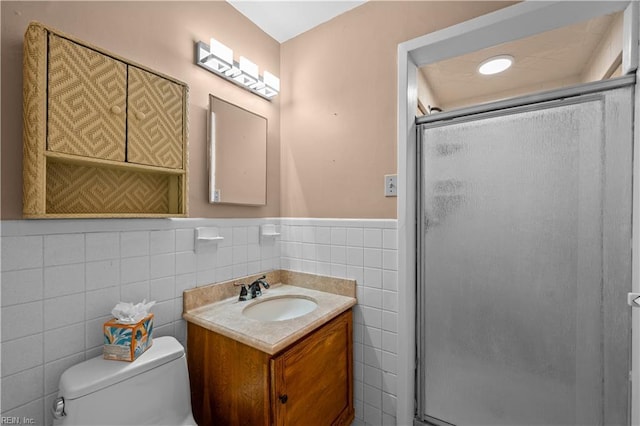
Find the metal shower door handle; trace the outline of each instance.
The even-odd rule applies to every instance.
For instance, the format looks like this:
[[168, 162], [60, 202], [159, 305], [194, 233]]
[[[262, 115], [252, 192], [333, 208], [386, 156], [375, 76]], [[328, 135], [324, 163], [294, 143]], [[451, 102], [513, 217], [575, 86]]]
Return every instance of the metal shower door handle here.
[[637, 308], [640, 307], [640, 293], [628, 293], [627, 302], [629, 306]]

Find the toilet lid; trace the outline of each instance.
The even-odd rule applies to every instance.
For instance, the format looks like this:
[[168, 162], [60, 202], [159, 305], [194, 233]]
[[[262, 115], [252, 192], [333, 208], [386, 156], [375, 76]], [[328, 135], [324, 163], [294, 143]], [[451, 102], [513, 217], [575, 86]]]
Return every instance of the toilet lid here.
[[96, 357], [73, 366], [66, 370], [60, 378], [59, 389], [59, 394], [67, 399], [75, 399], [104, 388], [167, 363], [184, 355], [184, 348], [175, 338], [168, 336], [154, 338], [151, 347], [133, 362], [106, 360], [101, 356]]

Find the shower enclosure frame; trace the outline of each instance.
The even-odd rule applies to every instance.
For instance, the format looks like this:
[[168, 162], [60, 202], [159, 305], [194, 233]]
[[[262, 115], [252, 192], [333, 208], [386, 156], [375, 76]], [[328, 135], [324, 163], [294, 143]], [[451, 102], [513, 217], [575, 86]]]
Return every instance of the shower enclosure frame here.
[[[397, 71], [398, 216], [398, 302], [403, 308], [399, 311], [398, 335], [399, 341], [407, 342], [398, 348], [397, 424], [412, 424], [415, 411], [415, 391], [414, 387], [415, 365], [416, 240], [415, 236], [416, 212], [416, 129], [414, 113], [417, 108], [417, 67], [484, 48], [582, 21], [606, 14], [624, 11], [623, 46], [623, 75], [635, 74], [638, 67], [638, 23], [640, 19], [640, 8], [637, 2], [625, 1], [571, 2], [561, 1], [521, 2], [498, 11], [398, 44]], [[633, 216], [633, 252], [632, 291], [640, 291], [640, 255], [640, 233], [640, 149], [634, 151]], [[640, 395], [640, 338], [636, 332], [633, 341], [633, 395]], [[635, 128], [640, 128], [640, 95], [636, 89], [634, 120]], [[640, 401], [632, 405], [632, 424], [640, 424]], [[636, 329], [640, 328], [640, 310], [634, 310], [632, 322]], [[634, 145], [640, 140], [637, 132], [634, 136]]]
[[[416, 167], [417, 175], [416, 186], [418, 217], [416, 225], [418, 238], [416, 250], [417, 259], [423, 259], [426, 243], [425, 239], [427, 224], [421, 215], [426, 214], [425, 193], [422, 184], [424, 180], [422, 166], [425, 140], [423, 134], [423, 130], [481, 121], [495, 118], [596, 101], [604, 101], [605, 97], [604, 92], [624, 88], [634, 88], [636, 81], [635, 75], [627, 75], [619, 78], [583, 84], [563, 89], [549, 91], [461, 109], [452, 112], [420, 117], [416, 119], [417, 145]], [[422, 338], [425, 332], [423, 328], [427, 318], [425, 308], [416, 310], [416, 386], [416, 417], [413, 422], [416, 426], [430, 424], [441, 426], [449, 426], [450, 424], [427, 415], [425, 403], [426, 387], [425, 369], [427, 362], [420, 356], [427, 355], [419, 350], [427, 343]], [[425, 268], [425, 262], [418, 261], [416, 297], [418, 306], [426, 302], [426, 288], [428, 277]], [[603, 329], [613, 331], [610, 324], [619, 318], [608, 313], [603, 319]], [[604, 345], [603, 355], [607, 358], [619, 352], [609, 345]], [[608, 312], [613, 308], [611, 297], [602, 299], [604, 310]], [[605, 281], [615, 276], [619, 282], [624, 273], [604, 274]], [[627, 293], [618, 295], [617, 299], [624, 300]], [[634, 131], [628, 128], [628, 134], [632, 139]], [[624, 131], [616, 133], [617, 138], [625, 135]], [[611, 389], [618, 389], [618, 382], [614, 385]], [[616, 172], [610, 176], [619, 177]], [[603, 408], [607, 403], [603, 400]], [[627, 116], [632, 116], [631, 110]], [[425, 129], [422, 125], [429, 126]], [[615, 289], [618, 293], [621, 289]], [[608, 176], [603, 170], [604, 175]]]

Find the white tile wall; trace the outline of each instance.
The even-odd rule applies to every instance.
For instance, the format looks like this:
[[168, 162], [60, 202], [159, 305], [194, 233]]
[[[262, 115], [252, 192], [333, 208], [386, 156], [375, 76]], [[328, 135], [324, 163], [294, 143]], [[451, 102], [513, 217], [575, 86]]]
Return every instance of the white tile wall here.
[[[38, 424], [52, 424], [48, 406], [55, 396], [60, 373], [70, 366], [101, 353], [103, 324], [110, 316], [110, 309], [119, 301], [155, 300], [156, 336], [173, 335], [185, 345], [186, 326], [181, 317], [183, 291], [193, 287], [279, 268], [357, 279], [359, 304], [354, 311], [354, 365], [356, 425], [395, 424], [397, 321], [397, 225], [395, 220], [321, 219], [279, 219], [231, 219], [2, 221], [2, 271], [2, 415], [33, 417]], [[218, 244], [194, 245], [194, 229], [200, 226], [217, 226], [225, 239]], [[281, 238], [260, 239], [259, 226], [265, 223], [274, 223], [280, 226]]]
[[[224, 220], [187, 219], [183, 220], [2, 221], [2, 261], [1, 268], [2, 290], [2, 414], [34, 417], [39, 425], [52, 422], [47, 405], [57, 392], [57, 384], [62, 371], [72, 365], [101, 353], [102, 341], [102, 325], [110, 316], [110, 310], [119, 300], [140, 301], [144, 298], [155, 300], [156, 335], [173, 335], [185, 344], [186, 327], [181, 317], [183, 291], [196, 286], [245, 275], [251, 271], [271, 270], [280, 266], [280, 242], [259, 245], [259, 224], [278, 222], [270, 219]], [[198, 226], [218, 226], [226, 239], [220, 246], [195, 252], [194, 229]]]
[[354, 425], [396, 425], [397, 334], [397, 222], [393, 220], [362, 220], [300, 219], [282, 218], [281, 223], [281, 267], [285, 269], [343, 277], [357, 280], [358, 304], [354, 310], [354, 395], [356, 414]]

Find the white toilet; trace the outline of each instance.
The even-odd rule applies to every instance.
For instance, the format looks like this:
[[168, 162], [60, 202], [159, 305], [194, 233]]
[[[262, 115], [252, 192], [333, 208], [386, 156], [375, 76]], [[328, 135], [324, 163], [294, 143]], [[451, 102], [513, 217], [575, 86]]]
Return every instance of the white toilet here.
[[126, 425], [196, 425], [191, 409], [189, 379], [184, 348], [175, 338], [166, 336], [153, 339], [153, 346], [133, 362], [126, 362], [105, 360], [100, 356], [83, 362], [67, 369], [60, 378], [58, 397], [53, 404], [54, 425], [74, 426], [105, 425], [113, 426]]

